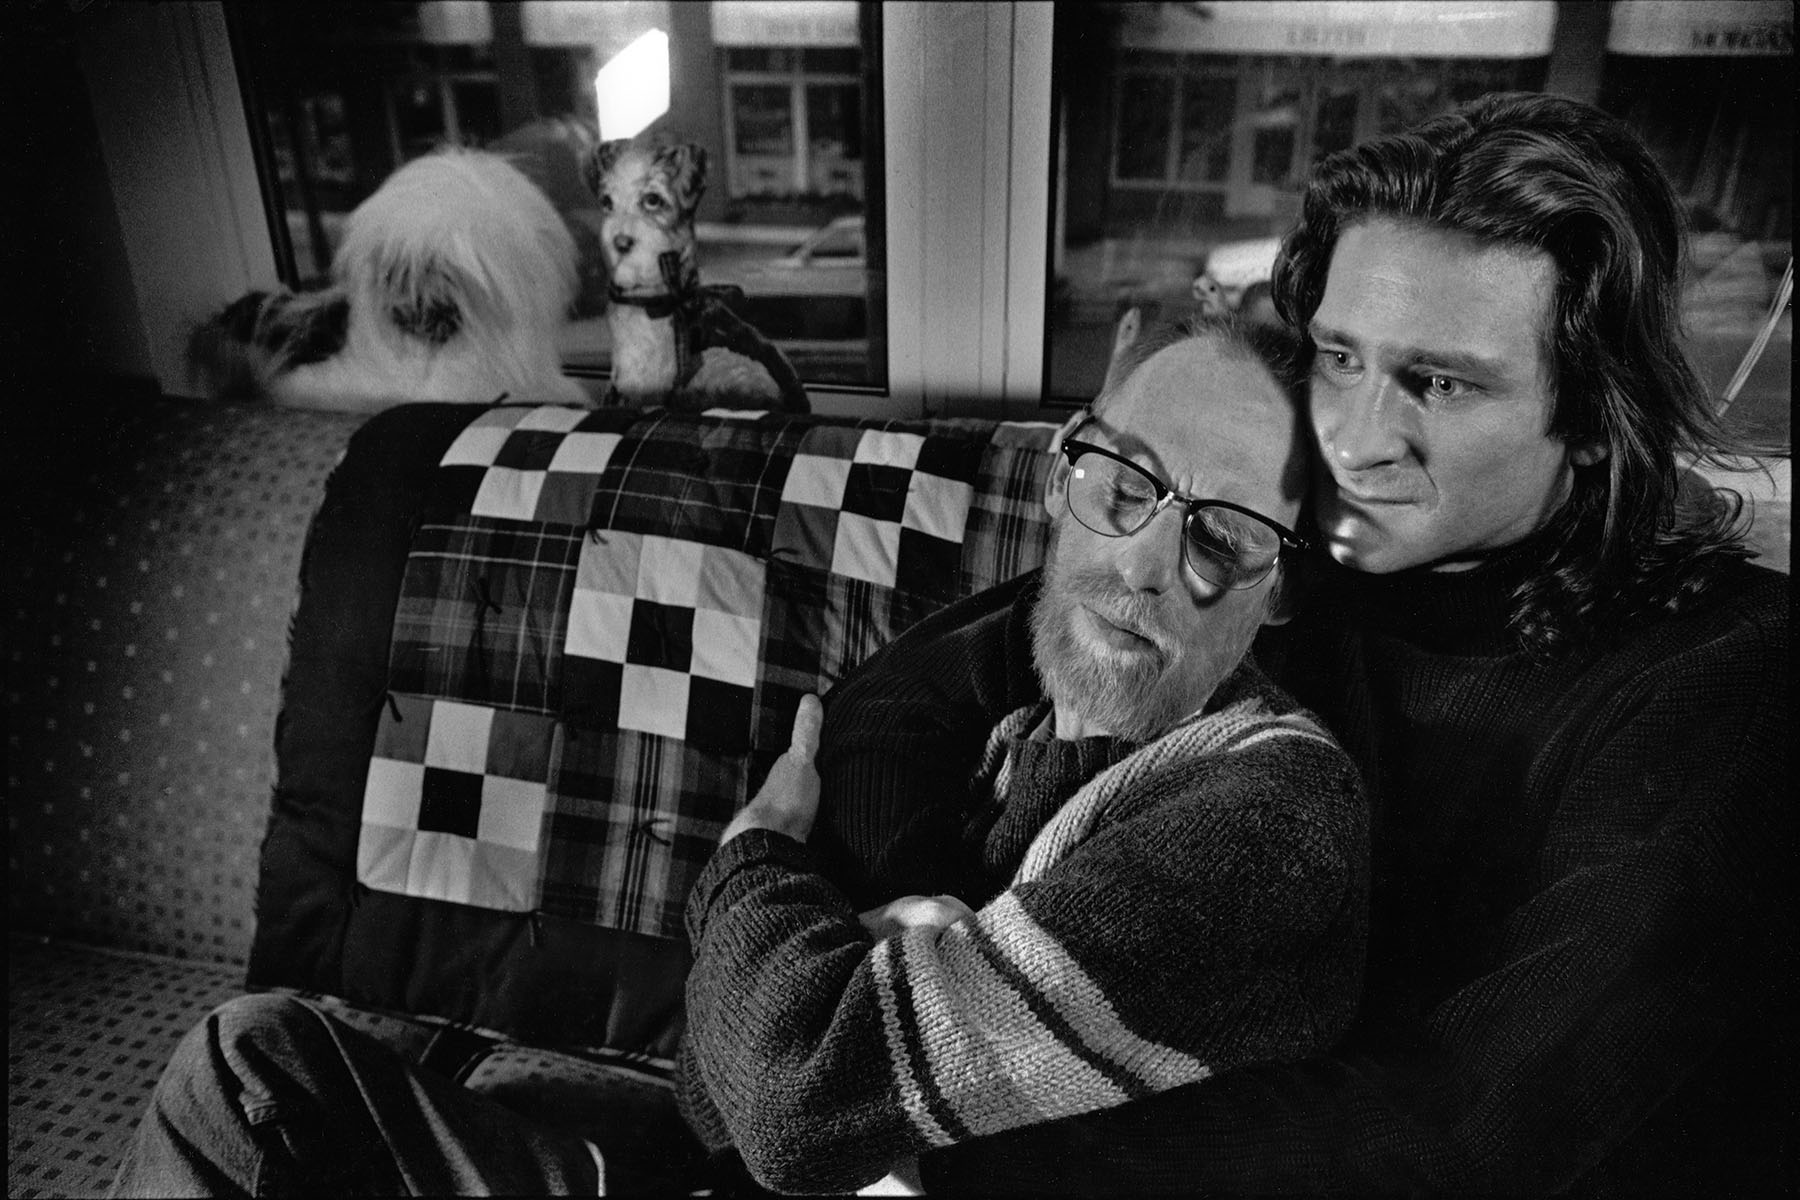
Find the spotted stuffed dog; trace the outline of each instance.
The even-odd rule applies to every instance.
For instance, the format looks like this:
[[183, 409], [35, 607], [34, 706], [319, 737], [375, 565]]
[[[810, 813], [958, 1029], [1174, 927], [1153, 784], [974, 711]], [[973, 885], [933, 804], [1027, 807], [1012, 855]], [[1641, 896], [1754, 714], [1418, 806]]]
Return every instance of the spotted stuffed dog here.
[[705, 188], [707, 157], [696, 144], [618, 139], [600, 143], [586, 161], [584, 177], [600, 203], [602, 248], [610, 271], [608, 325], [612, 343], [612, 383], [606, 402], [695, 410], [711, 407], [807, 412], [811, 407], [796, 372], [781, 351], [731, 310], [742, 302], [741, 289], [699, 284], [694, 214]]

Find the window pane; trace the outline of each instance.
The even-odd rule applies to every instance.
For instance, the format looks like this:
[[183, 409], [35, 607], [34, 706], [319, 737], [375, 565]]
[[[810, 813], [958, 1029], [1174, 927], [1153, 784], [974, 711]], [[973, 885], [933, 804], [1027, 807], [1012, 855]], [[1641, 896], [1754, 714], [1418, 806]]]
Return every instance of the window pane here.
[[447, 138], [448, 131], [443, 103], [443, 93], [435, 80], [424, 79], [399, 82], [388, 95], [396, 135], [403, 157], [410, 158], [428, 152]]
[[[1792, 58], [1679, 58], [1615, 53], [1608, 55], [1603, 73], [1602, 104], [1626, 117], [1645, 137], [1686, 205], [1692, 225], [1688, 286], [1684, 299], [1689, 351], [1709, 388], [1721, 397], [1765, 321], [1784, 269], [1792, 255], [1792, 188], [1794, 147]], [[1728, 411], [1732, 425], [1752, 438], [1785, 446], [1790, 435], [1792, 323], [1791, 306], [1780, 315], [1766, 349]]]
[[[1057, 129], [1046, 383], [1051, 402], [1084, 402], [1099, 388], [1120, 314], [1134, 306], [1149, 320], [1193, 310], [1196, 273], [1213, 275], [1229, 305], [1258, 303], [1283, 234], [1295, 219], [1306, 172], [1321, 156], [1380, 133], [1403, 129], [1491, 91], [1556, 87], [1622, 116], [1649, 141], [1694, 221], [1686, 346], [1710, 386], [1721, 396], [1764, 326], [1792, 251], [1793, 59], [1788, 42], [1758, 23], [1762, 7], [1707, 3], [1662, 6], [1519, 3], [1486, 7], [1481, 38], [1466, 42], [1471, 4], [1324, 4], [1273, 2], [1255, 5], [1160, 3], [1057, 5], [1054, 13], [1053, 84]], [[1785, 448], [1791, 404], [1792, 333], [1790, 309], [1777, 315], [1771, 340], [1728, 412], [1735, 429]]]
[[1355, 88], [1337, 84], [1327, 83], [1319, 86], [1313, 135], [1312, 159], [1316, 161], [1339, 150], [1347, 148], [1357, 140], [1356, 127], [1360, 96]]
[[1452, 105], [1445, 103], [1442, 74], [1435, 70], [1423, 69], [1416, 61], [1405, 65], [1407, 69], [1396, 71], [1377, 86], [1378, 131], [1384, 134], [1404, 131]]
[[791, 158], [793, 154], [793, 128], [792, 89], [785, 85], [737, 85], [730, 90], [736, 135], [734, 140], [736, 153], [742, 155]]
[[729, 65], [733, 71], [784, 73], [791, 70], [787, 51], [770, 47], [731, 47], [727, 52]]
[[1295, 152], [1303, 102], [1303, 87], [1284, 67], [1278, 77], [1271, 67], [1256, 96], [1249, 116], [1253, 129], [1251, 181], [1257, 184], [1287, 184], [1295, 168]]
[[595, 73], [651, 27], [668, 33], [672, 76], [670, 110], [651, 127], [670, 139], [694, 141], [709, 155], [709, 184], [695, 217], [701, 280], [743, 288], [739, 314], [782, 347], [807, 382], [883, 388], [886, 378], [884, 331], [870, 319], [885, 311], [882, 238], [865, 247], [865, 217], [882, 213], [879, 177], [865, 178], [866, 146], [882, 134], [878, 64], [865, 61], [878, 42], [879, 4], [840, 0], [804, 5], [683, 3], [678, 0], [352, 4], [227, 5], [255, 138], [262, 148], [284, 277], [297, 286], [323, 285], [347, 215], [405, 161], [452, 143], [512, 154], [561, 212], [580, 248], [582, 289], [561, 340], [566, 366], [577, 371], [607, 371], [611, 355], [598, 203], [580, 180], [576, 140], [564, 121], [596, 122]]
[[1129, 75], [1122, 80], [1120, 91], [1119, 141], [1116, 173], [1119, 179], [1138, 180], [1162, 180], [1166, 174], [1173, 88], [1173, 79], [1165, 76]]
[[1227, 177], [1231, 156], [1231, 137], [1236, 104], [1236, 80], [1227, 78], [1189, 77], [1183, 83], [1181, 154], [1177, 177], [1190, 181], [1223, 182]]
[[804, 68], [809, 72], [821, 74], [853, 74], [861, 70], [860, 55], [858, 51], [845, 48], [817, 48], [804, 51], [803, 56]]
[[809, 176], [812, 190], [821, 195], [859, 197], [862, 188], [860, 88], [852, 83], [806, 86], [807, 123], [809, 147]]
[[498, 89], [489, 80], [459, 80], [452, 85], [451, 94], [455, 107], [455, 124], [464, 138], [475, 144], [486, 144], [498, 138], [501, 132]]

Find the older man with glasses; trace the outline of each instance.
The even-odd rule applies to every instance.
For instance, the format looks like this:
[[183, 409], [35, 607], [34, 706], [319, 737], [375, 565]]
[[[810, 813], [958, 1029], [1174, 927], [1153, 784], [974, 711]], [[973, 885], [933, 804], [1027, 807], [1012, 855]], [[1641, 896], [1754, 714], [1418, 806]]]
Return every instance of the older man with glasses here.
[[[792, 749], [728, 830], [688, 903], [694, 953], [683, 1091], [690, 1122], [714, 1152], [736, 1151], [758, 1183], [780, 1190], [847, 1190], [869, 1184], [931, 1148], [1126, 1102], [1254, 1062], [1299, 1058], [1329, 1045], [1354, 1014], [1364, 956], [1368, 817], [1355, 769], [1332, 738], [1245, 657], [1257, 629], [1280, 618], [1281, 578], [1307, 476], [1293, 376], [1296, 347], [1278, 331], [1213, 321], [1141, 339], [1101, 399], [1070, 423], [1046, 491], [1055, 534], [1046, 569], [952, 606], [899, 639], [830, 693], [820, 763], [828, 817], [809, 848], [820, 795], [818, 701], [803, 703]], [[905, 813], [889, 857], [859, 871], [839, 823]], [[1004, 719], [984, 722], [945, 698], [974, 691]]]

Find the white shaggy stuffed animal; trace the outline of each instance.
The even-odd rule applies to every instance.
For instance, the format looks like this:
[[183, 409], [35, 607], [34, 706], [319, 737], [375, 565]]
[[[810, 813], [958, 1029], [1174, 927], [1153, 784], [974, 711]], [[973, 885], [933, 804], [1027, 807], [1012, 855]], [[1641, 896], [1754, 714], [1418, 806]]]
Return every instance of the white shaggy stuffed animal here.
[[203, 390], [214, 397], [267, 398], [287, 405], [371, 411], [408, 401], [589, 403], [585, 389], [562, 373], [557, 338], [577, 290], [577, 250], [568, 228], [538, 186], [498, 154], [452, 149], [407, 162], [350, 215], [332, 266], [332, 286], [318, 292], [251, 292], [196, 329], [189, 347], [189, 365]]

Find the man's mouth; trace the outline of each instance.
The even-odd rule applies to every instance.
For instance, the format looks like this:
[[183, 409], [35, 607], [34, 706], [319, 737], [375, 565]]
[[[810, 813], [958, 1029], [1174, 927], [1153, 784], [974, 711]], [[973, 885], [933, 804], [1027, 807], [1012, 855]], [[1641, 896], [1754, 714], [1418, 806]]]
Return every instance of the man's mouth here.
[[1161, 652], [1156, 640], [1125, 621], [1111, 618], [1085, 603], [1079, 606], [1088, 615], [1090, 625], [1101, 640], [1114, 649], [1141, 652], [1150, 651]]
[[1413, 503], [1412, 497], [1402, 494], [1371, 494], [1354, 491], [1338, 485], [1336, 492], [1336, 498], [1339, 503], [1359, 508], [1373, 508], [1401, 506]]
[[1352, 504], [1411, 504], [1414, 499], [1395, 490], [1385, 494], [1378, 491], [1360, 491], [1337, 484], [1337, 498], [1348, 501]]

